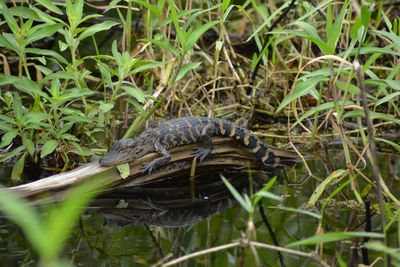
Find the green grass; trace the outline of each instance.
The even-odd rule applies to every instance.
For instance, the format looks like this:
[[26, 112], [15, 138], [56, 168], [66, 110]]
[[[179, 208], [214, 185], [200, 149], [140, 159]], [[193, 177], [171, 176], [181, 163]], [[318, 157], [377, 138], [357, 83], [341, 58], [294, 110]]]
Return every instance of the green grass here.
[[[0, 163], [15, 160], [8, 184], [25, 181], [28, 165], [44, 166], [53, 171], [66, 171], [94, 156], [101, 156], [115, 139], [138, 132], [146, 121], [154, 117], [170, 118], [192, 114], [206, 116], [225, 117], [232, 120], [240, 118], [261, 118], [251, 128], [275, 144], [280, 142], [285, 149], [296, 147], [303, 158], [304, 175], [313, 181], [307, 199], [270, 206], [285, 211], [292, 216], [311, 215], [318, 226], [301, 238], [289, 233], [282, 238], [283, 244], [304, 251], [319, 251], [320, 260], [331, 262], [336, 259], [340, 266], [346, 266], [347, 251], [340, 248], [342, 240], [357, 240], [363, 237], [376, 237], [365, 246], [375, 253], [371, 261], [380, 258], [399, 264], [399, 243], [398, 210], [400, 203], [396, 180], [390, 179], [399, 173], [387, 171], [386, 159], [378, 164], [375, 160], [376, 151], [368, 149], [373, 141], [398, 157], [399, 151], [400, 111], [399, 107], [400, 87], [400, 34], [399, 19], [389, 1], [316, 1], [316, 7], [309, 1], [300, 1], [275, 28], [268, 32], [268, 28], [288, 6], [290, 1], [199, 1], [144, 1], [140, 0], [116, 1], [100, 6], [82, 0], [59, 2], [37, 0], [16, 4], [0, 1], [0, 49], [2, 66], [0, 76]], [[330, 202], [352, 200], [361, 205], [370, 199], [375, 217], [371, 233], [356, 233], [354, 223], [335, 222], [327, 210]], [[48, 228], [30, 209], [20, 209], [35, 221], [31, 226], [14, 219], [21, 226], [41, 258], [57, 260], [68, 230], [57, 240], [53, 240], [54, 249], [41, 247], [43, 242], [33, 235]], [[339, 143], [345, 161], [341, 166], [329, 165], [323, 174], [314, 169], [303, 148], [310, 148], [313, 152], [320, 147], [328, 147], [332, 138]], [[243, 196], [227, 185], [248, 216], [248, 222], [254, 222], [257, 202], [276, 196], [267, 190]], [[247, 55], [235, 49], [237, 35], [244, 40], [254, 39], [259, 50], [265, 38], [269, 36], [269, 45], [261, 54]], [[263, 130], [263, 118], [276, 122], [287, 121], [284, 129]], [[251, 73], [258, 61], [263, 62], [256, 81], [252, 84]], [[217, 33], [214, 43], [209, 43], [205, 37], [211, 30]], [[289, 172], [288, 185], [298, 182], [295, 172]], [[11, 215], [17, 207], [4, 205], [2, 209]], [[71, 219], [64, 226], [70, 228], [78, 213], [71, 213]], [[367, 111], [363, 102], [363, 93], [368, 101]], [[272, 266], [279, 266], [278, 261], [268, 261]], [[336, 247], [323, 244], [335, 241]], [[364, 225], [358, 213], [359, 224]], [[250, 45], [245, 52], [251, 52]], [[373, 188], [378, 184], [378, 192]]]

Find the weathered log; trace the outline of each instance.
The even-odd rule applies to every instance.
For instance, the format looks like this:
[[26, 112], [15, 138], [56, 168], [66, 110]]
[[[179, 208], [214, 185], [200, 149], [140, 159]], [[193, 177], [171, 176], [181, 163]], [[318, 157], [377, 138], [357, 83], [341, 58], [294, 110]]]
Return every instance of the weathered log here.
[[[44, 193], [59, 192], [90, 179], [96, 179], [100, 185], [117, 186], [121, 184], [128, 186], [138, 185], [159, 180], [167, 176], [171, 176], [177, 173], [187, 172], [191, 168], [193, 158], [192, 151], [197, 145], [193, 144], [174, 148], [171, 151], [171, 161], [167, 164], [157, 169], [150, 174], [144, 173], [141, 169], [141, 165], [154, 159], [160, 156], [158, 153], [152, 153], [135, 160], [129, 164], [130, 168], [130, 177], [123, 179], [115, 167], [101, 167], [97, 161], [82, 166], [73, 170], [55, 175], [22, 185], [11, 187], [7, 189], [15, 192], [24, 197], [34, 197]], [[196, 170], [200, 170], [212, 168], [224, 169], [233, 167], [240, 168], [246, 168], [249, 162], [253, 162], [253, 168], [256, 170], [262, 170], [262, 166], [258, 164], [251, 153], [245, 151], [230, 138], [225, 138], [215, 137], [212, 138], [214, 146], [211, 156], [204, 161], [196, 164]], [[279, 150], [274, 149], [274, 153], [281, 158], [285, 158], [284, 163], [290, 162], [295, 160], [294, 154]]]

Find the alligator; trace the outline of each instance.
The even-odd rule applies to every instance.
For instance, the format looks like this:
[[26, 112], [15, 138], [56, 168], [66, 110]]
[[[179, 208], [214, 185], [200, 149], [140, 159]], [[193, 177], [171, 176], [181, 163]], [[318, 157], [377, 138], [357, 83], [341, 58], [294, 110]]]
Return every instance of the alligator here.
[[155, 167], [169, 162], [171, 158], [171, 154], [167, 150], [175, 147], [195, 143], [202, 143], [205, 145], [195, 149], [193, 155], [201, 162], [210, 154], [213, 148], [211, 136], [224, 136], [234, 138], [247, 150], [254, 153], [255, 157], [261, 161], [265, 167], [265, 171], [271, 176], [276, 175], [283, 167], [279, 157], [274, 154], [259, 138], [248, 130], [232, 122], [222, 119], [203, 117], [186, 117], [158, 123], [157, 127], [151, 127], [147, 129], [133, 139], [125, 138], [113, 143], [111, 150], [105, 156], [100, 159], [100, 166], [113, 166], [129, 162], [141, 157], [151, 152], [157, 152], [163, 155], [142, 166], [143, 171], [151, 173]]

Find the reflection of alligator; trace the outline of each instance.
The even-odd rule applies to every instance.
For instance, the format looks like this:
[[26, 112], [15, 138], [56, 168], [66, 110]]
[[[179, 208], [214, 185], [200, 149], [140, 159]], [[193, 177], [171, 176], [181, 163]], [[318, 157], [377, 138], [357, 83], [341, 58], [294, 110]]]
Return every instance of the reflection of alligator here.
[[[169, 176], [165, 179], [137, 186], [121, 186], [108, 190], [91, 203], [91, 207], [98, 209], [99, 213], [116, 224], [121, 225], [133, 224], [142, 225], [148, 225], [170, 227], [176, 227], [188, 225], [201, 221], [213, 215], [229, 209], [237, 204], [237, 202], [232, 195], [220, 177], [221, 170], [206, 168], [201, 171], [197, 170], [197, 175], [193, 180], [187, 179], [187, 174], [176, 174]], [[238, 192], [250, 194], [250, 183], [247, 172], [243, 172], [243, 169], [229, 168], [223, 171], [225, 177]], [[259, 190], [268, 179], [264, 172], [252, 172], [252, 184], [251, 188], [255, 191]]]
[[278, 173], [283, 167], [278, 157], [264, 144], [253, 134], [246, 129], [226, 120], [203, 117], [187, 117], [159, 123], [157, 127], [147, 129], [143, 133], [132, 139], [122, 139], [114, 143], [111, 150], [99, 161], [102, 166], [112, 166], [132, 161], [151, 152], [159, 152], [162, 156], [144, 165], [143, 169], [150, 172], [158, 165], [168, 163], [171, 157], [167, 149], [183, 145], [201, 142], [206, 144], [204, 147], [200, 147], [195, 150], [194, 155], [201, 161], [205, 159], [211, 152], [213, 148], [211, 140], [211, 136], [228, 136], [233, 138], [240, 142], [245, 148], [253, 153], [264, 164], [266, 172], [272, 176]]

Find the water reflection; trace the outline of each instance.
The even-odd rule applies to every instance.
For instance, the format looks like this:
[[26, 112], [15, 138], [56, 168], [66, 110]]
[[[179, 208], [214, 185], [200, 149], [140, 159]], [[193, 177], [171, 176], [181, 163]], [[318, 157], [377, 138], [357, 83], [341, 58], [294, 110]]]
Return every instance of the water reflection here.
[[[208, 170], [207, 173], [201, 173], [190, 179], [186, 173], [179, 176], [169, 177], [164, 180], [138, 186], [126, 187], [120, 187], [104, 194], [92, 203], [92, 207], [100, 207], [99, 213], [110, 220], [119, 225], [136, 224], [158, 226], [173, 227], [184, 226], [198, 222], [208, 217], [226, 210], [237, 204], [235, 200], [220, 177], [221, 170]], [[250, 189], [250, 184], [249, 173], [243, 169], [232, 169], [225, 169], [223, 173], [228, 180], [239, 192], [248, 193]], [[259, 171], [253, 173], [253, 190], [259, 190], [262, 185], [268, 180], [268, 176], [264, 173]]]

